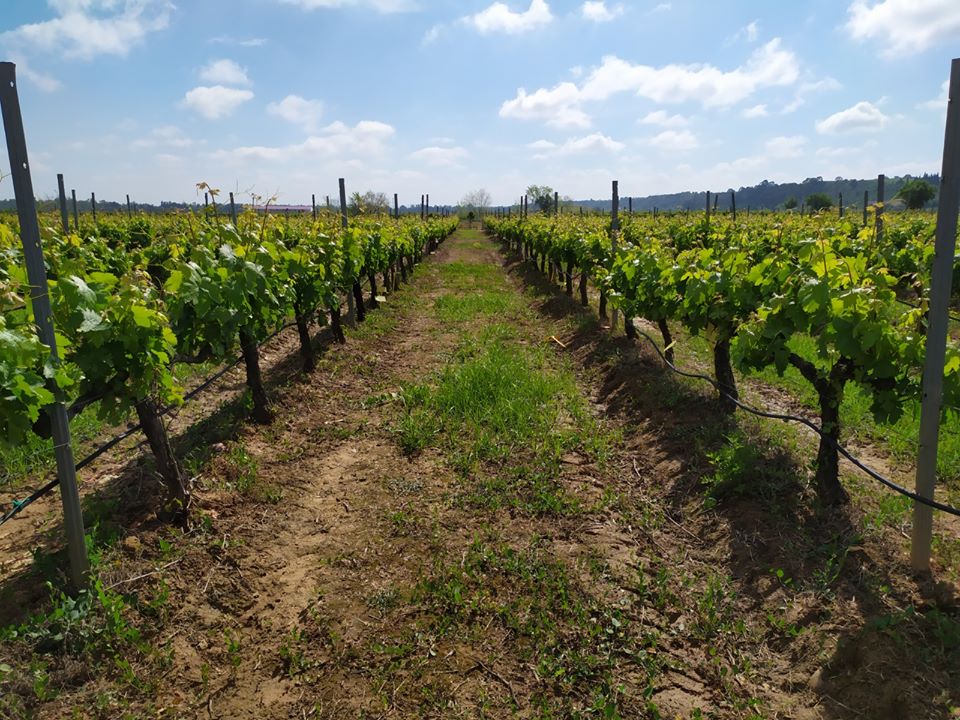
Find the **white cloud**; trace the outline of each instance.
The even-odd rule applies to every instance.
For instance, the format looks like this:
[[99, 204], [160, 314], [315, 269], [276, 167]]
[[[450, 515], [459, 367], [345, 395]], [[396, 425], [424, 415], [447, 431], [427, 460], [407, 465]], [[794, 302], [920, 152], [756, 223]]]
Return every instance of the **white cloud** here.
[[766, 141], [765, 146], [765, 153], [768, 157], [777, 158], [790, 158], [802, 156], [802, 148], [807, 143], [807, 139], [802, 136], [777, 136]]
[[662, 2], [653, 7], [648, 13], [650, 15], [668, 12], [672, 10], [672, 2]]
[[208, 41], [213, 44], [233, 45], [243, 47], [261, 47], [267, 44], [268, 40], [264, 38], [257, 37], [241, 38], [237, 38], [229, 36], [215, 36]]
[[788, 114], [795, 111], [805, 104], [807, 96], [816, 93], [826, 91], [838, 90], [843, 87], [841, 83], [835, 79], [829, 76], [819, 80], [802, 82], [797, 88], [793, 99], [781, 111], [782, 114]]
[[960, 41], [960, 4], [955, 0], [883, 0], [879, 3], [866, 0], [854, 0], [848, 9], [847, 31], [855, 40], [876, 39], [884, 45], [883, 54], [890, 58], [921, 52], [936, 44]]
[[532, 0], [529, 9], [523, 12], [514, 12], [504, 2], [496, 2], [475, 15], [463, 17], [461, 21], [483, 34], [501, 32], [509, 34], [520, 34], [550, 23], [554, 19], [546, 0]]
[[861, 101], [855, 105], [816, 122], [816, 131], [821, 134], [842, 134], [880, 131], [889, 119], [876, 105], [866, 101]]
[[246, 69], [230, 59], [221, 59], [212, 61], [200, 70], [200, 77], [203, 81], [214, 84], [243, 85], [249, 85], [250, 81], [248, 77]]
[[422, 39], [421, 44], [426, 45], [433, 43], [441, 36], [444, 26], [441, 24], [436, 24], [427, 30]]
[[550, 89], [542, 88], [530, 94], [520, 88], [517, 97], [502, 104], [499, 116], [526, 119], [539, 119], [557, 127], [588, 127], [591, 119], [582, 106], [589, 102], [603, 101], [618, 93], [629, 92], [658, 103], [700, 102], [704, 107], [729, 107], [746, 99], [762, 88], [792, 85], [800, 75], [797, 58], [791, 51], [783, 49], [779, 37], [754, 50], [745, 64], [730, 71], [723, 71], [708, 64], [651, 66], [633, 64], [614, 56], [606, 56], [579, 86], [571, 82], [564, 82]]
[[251, 91], [217, 85], [213, 86], [202, 86], [196, 87], [187, 92], [183, 100], [183, 105], [194, 110], [208, 119], [216, 119], [230, 115], [242, 104], [252, 99], [255, 95]]
[[642, 124], [653, 125], [665, 128], [680, 128], [687, 127], [690, 123], [689, 119], [679, 114], [669, 115], [665, 110], [658, 110], [649, 113], [638, 121]]
[[274, 161], [287, 161], [304, 157], [327, 157], [353, 155], [380, 156], [385, 152], [385, 142], [395, 134], [393, 126], [377, 121], [362, 121], [351, 127], [338, 121], [322, 129], [318, 134], [310, 136], [301, 143], [275, 147], [267, 146], [244, 146], [213, 153], [212, 159], [242, 161], [251, 160]]
[[531, 143], [528, 147], [542, 151], [534, 155], [534, 159], [545, 159], [549, 157], [560, 157], [601, 152], [616, 152], [622, 150], [626, 145], [601, 133], [593, 133], [583, 137], [567, 139], [562, 145], [557, 145], [548, 141], [542, 140]]
[[603, 23], [611, 21], [625, 13], [623, 5], [618, 4], [609, 9], [603, 0], [588, 0], [581, 5], [581, 14], [584, 19], [597, 23]]
[[308, 11], [323, 9], [335, 9], [349, 7], [361, 7], [366, 6], [374, 8], [378, 12], [386, 14], [416, 11], [420, 9], [419, 4], [413, 0], [278, 0], [282, 4], [293, 5]]
[[469, 156], [469, 152], [465, 148], [459, 147], [451, 147], [429, 146], [411, 153], [410, 157], [415, 160], [420, 161], [432, 167], [455, 167], [460, 165], [460, 161]]
[[67, 58], [91, 59], [99, 55], [125, 56], [133, 46], [142, 41], [148, 34], [166, 29], [174, 6], [166, 0], [47, 0], [58, 16], [42, 22], [26, 24], [0, 34], [0, 43], [23, 46], [60, 54]]
[[938, 111], [945, 111], [948, 103], [949, 83], [949, 78], [943, 82], [939, 95], [934, 99], [920, 103], [918, 107], [929, 110]]
[[308, 100], [297, 95], [289, 95], [279, 102], [270, 102], [267, 107], [267, 113], [280, 118], [292, 124], [300, 126], [307, 132], [314, 131], [323, 113], [323, 103], [317, 100]]
[[647, 141], [649, 145], [662, 151], [683, 152], [695, 149], [699, 146], [699, 142], [696, 136], [690, 130], [665, 130]]
[[18, 75], [25, 78], [43, 92], [54, 92], [62, 88], [62, 83], [57, 79], [49, 75], [34, 70], [24, 57], [17, 55], [11, 55], [10, 60], [16, 64], [16, 71]]
[[156, 128], [146, 137], [134, 141], [130, 144], [134, 149], [153, 148], [186, 148], [193, 145], [194, 141], [183, 133], [181, 129], [175, 126], [169, 125]]
[[749, 43], [755, 43], [759, 36], [759, 20], [754, 20], [747, 25], [741, 28], [734, 34], [724, 41], [724, 45], [733, 45], [742, 39]]
[[766, 104], [758, 104], [746, 109], [741, 113], [744, 118], [750, 119], [766, 117], [769, 115]]
[[548, 125], [561, 128], [586, 128], [591, 124], [589, 116], [579, 107], [581, 95], [580, 91], [574, 83], [564, 82], [551, 89], [540, 89], [531, 94], [527, 94], [526, 90], [521, 87], [516, 98], [504, 102], [498, 114], [503, 118], [530, 119], [544, 120]]

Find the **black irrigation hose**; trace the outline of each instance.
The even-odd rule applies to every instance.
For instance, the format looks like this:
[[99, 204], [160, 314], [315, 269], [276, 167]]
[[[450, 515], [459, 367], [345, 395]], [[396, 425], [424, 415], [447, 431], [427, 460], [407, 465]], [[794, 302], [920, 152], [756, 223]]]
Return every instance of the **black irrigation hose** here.
[[[905, 300], [897, 298], [896, 302], [910, 308], [915, 309], [922, 309], [918, 304]], [[960, 323], [960, 316], [958, 316], [948, 312], [948, 317], [951, 321]]]
[[751, 407], [725, 392], [714, 379], [706, 375], [681, 370], [668, 360], [656, 342], [645, 332], [637, 328], [637, 333], [649, 342], [667, 367], [675, 373], [688, 378], [704, 380], [714, 387], [723, 397], [750, 414], [760, 417], [802, 424], [833, 445], [841, 455], [870, 477], [894, 491], [919, 503], [955, 516], [960, 516], [960, 509], [934, 500], [925, 498], [887, 478], [866, 465], [833, 439], [825, 434], [814, 422], [798, 416], [770, 412]]
[[[130, 427], [90, 453], [75, 465], [75, 471], [80, 471], [108, 451], [137, 432], [141, 430], [141, 424]], [[10, 520], [35, 501], [46, 495], [59, 485], [59, 478], [55, 478], [22, 501], [13, 501], [13, 508], [0, 517], [0, 526]], [[232, 362], [208, 378], [184, 396], [183, 404], [190, 401], [238, 365], [244, 359], [241, 354]], [[296, 323], [288, 323], [264, 340], [258, 347], [261, 347], [275, 338], [282, 332], [296, 325]], [[161, 417], [168, 414], [178, 406], [167, 406], [157, 414]]]

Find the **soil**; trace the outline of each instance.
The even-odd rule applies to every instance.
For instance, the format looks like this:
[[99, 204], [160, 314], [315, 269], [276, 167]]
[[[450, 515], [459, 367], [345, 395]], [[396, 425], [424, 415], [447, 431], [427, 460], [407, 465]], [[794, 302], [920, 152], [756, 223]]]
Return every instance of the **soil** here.
[[[902, 529], [894, 523], [864, 529], [878, 499], [864, 490], [851, 507], [823, 508], [815, 503], [806, 461], [765, 438], [766, 427], [747, 419], [729, 420], [709, 392], [673, 378], [644, 344], [612, 335], [560, 287], [480, 233], [462, 229], [449, 240], [340, 347], [320, 330], [317, 371], [301, 375], [295, 328], [268, 345], [263, 363], [277, 418], [266, 428], [243, 422], [241, 367], [170, 422], [178, 454], [195, 456], [193, 525], [188, 531], [171, 528], [153, 517], [162, 490], [134, 443], [97, 461], [81, 478], [89, 516], [102, 519], [101, 531], [118, 539], [101, 561], [101, 580], [124, 592], [157, 656], [133, 659], [138, 684], [58, 662], [55, 698], [30, 702], [30, 717], [301, 718], [607, 717], [950, 718], [960, 703], [960, 623], [952, 584], [911, 576]], [[447, 289], [441, 268], [454, 262], [496, 267], [505, 290], [525, 294], [533, 311], [519, 327], [525, 343], [548, 346], [557, 363], [571, 368], [592, 415], [618, 437], [604, 466], [576, 453], [564, 458], [561, 483], [585, 510], [571, 515], [532, 515], [503, 509], [484, 511], [458, 501], [459, 476], [442, 449], [404, 455], [396, 438], [403, 386], [429, 378], [451, 361], [465, 331], [428, 310]], [[513, 548], [531, 548], [567, 569], [572, 587], [602, 607], [614, 607], [657, 642], [638, 655], [614, 659], [618, 716], [590, 706], [588, 696], [559, 701], [558, 682], [543, 676], [513, 629], [497, 621], [471, 632], [438, 630], [438, 609], [419, 601], [422, 585], [443, 567], [465, 567], [477, 540]], [[58, 501], [54, 494], [0, 529], [0, 627], [23, 621], [47, 596], [37, 558], [56, 552]], [[745, 485], [712, 497], [704, 491], [726, 437], [736, 429], [758, 439]], [[638, 598], [638, 577], [663, 581], [663, 603]], [[28, 664], [22, 647], [0, 647], [0, 662]], [[696, 631], [716, 601], [721, 616], [710, 633]], [[250, 491], [237, 492], [246, 468], [257, 476]], [[776, 406], [796, 410], [789, 400], [764, 391]], [[651, 681], [643, 663], [654, 658], [659, 670]], [[553, 716], [536, 699], [556, 700]], [[23, 684], [3, 691], [31, 693]]]

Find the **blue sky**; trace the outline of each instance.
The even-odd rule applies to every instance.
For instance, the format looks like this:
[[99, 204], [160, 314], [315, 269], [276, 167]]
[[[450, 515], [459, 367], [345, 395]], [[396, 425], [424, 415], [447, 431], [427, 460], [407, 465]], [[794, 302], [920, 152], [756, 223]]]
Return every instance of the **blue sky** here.
[[[530, 183], [547, 184], [574, 198], [605, 197], [614, 178], [625, 195], [738, 187], [768, 179], [778, 181], [939, 171], [944, 129], [946, 81], [952, 56], [960, 56], [960, 2], [956, 0], [814, 0], [794, 3], [752, 2], [525, 0], [179, 0], [5, 0], [0, 25], [0, 58], [15, 61], [37, 194], [53, 196], [59, 171], [79, 195], [148, 201], [196, 199], [195, 183], [202, 181], [248, 199], [250, 191], [288, 203], [309, 202], [311, 193], [335, 196], [337, 177], [346, 177], [348, 191], [374, 189], [414, 203], [426, 192], [433, 202], [455, 203], [470, 190], [486, 188], [496, 203], [510, 203]], [[0, 197], [12, 196], [9, 178], [0, 182]]]

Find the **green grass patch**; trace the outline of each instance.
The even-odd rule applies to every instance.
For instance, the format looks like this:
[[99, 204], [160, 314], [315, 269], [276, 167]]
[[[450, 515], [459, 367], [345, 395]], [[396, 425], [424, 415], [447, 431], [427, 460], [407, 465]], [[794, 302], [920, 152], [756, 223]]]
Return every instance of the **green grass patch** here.
[[596, 460], [604, 459], [609, 439], [597, 422], [590, 416], [570, 370], [551, 368], [545, 349], [525, 346], [514, 340], [515, 328], [492, 324], [476, 338], [463, 342], [452, 363], [443, 368], [434, 382], [407, 386], [402, 393], [405, 412], [397, 424], [398, 440], [405, 454], [414, 454], [428, 447], [440, 447], [462, 477], [473, 480], [466, 494], [470, 502], [489, 507], [513, 507], [537, 513], [571, 512], [577, 505], [565, 495], [559, 483], [561, 457], [575, 449]]
[[434, 305], [438, 318], [445, 322], [465, 322], [479, 317], [502, 315], [516, 310], [516, 299], [504, 293], [493, 293], [483, 292], [470, 295], [444, 294], [437, 299]]

